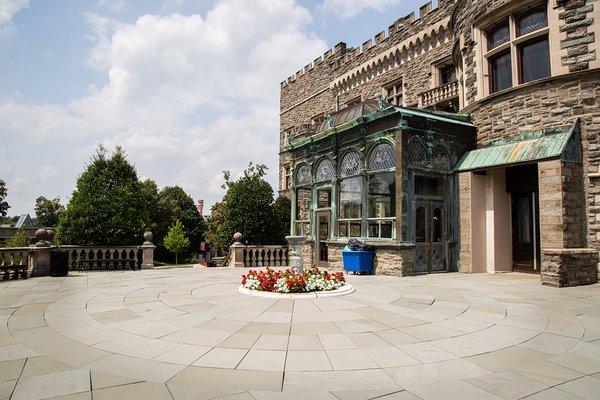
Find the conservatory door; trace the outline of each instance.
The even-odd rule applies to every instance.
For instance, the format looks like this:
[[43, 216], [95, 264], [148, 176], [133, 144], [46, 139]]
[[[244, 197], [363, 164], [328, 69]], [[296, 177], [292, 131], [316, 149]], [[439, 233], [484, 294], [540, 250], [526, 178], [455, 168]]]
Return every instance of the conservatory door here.
[[317, 228], [318, 230], [317, 235], [318, 239], [315, 248], [316, 252], [317, 266], [320, 268], [326, 268], [329, 266], [328, 259], [328, 247], [326, 242], [330, 239], [331, 230], [330, 225], [330, 212], [328, 211], [317, 212]]
[[447, 271], [445, 228], [447, 221], [447, 215], [443, 201], [431, 200], [418, 200], [414, 202], [414, 236], [415, 250], [413, 272], [417, 274], [436, 272], [443, 272]]

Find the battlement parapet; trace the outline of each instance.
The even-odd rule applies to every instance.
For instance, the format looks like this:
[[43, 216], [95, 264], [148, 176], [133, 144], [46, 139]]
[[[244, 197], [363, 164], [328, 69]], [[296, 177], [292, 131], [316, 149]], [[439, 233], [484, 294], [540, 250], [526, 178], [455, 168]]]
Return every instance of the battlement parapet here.
[[[398, 19], [385, 30], [378, 33], [372, 38], [370, 38], [357, 47], [347, 47], [346, 43], [340, 42], [290, 77], [280, 83], [283, 88], [305, 74], [312, 72], [323, 63], [332, 59], [336, 59], [345, 64], [350, 63], [363, 54], [369, 52], [374, 53], [378, 51], [383, 51], [389, 38], [397, 36], [405, 36], [408, 38], [401, 43], [407, 42], [405, 47], [417, 46], [422, 40], [424, 35], [426, 37], [432, 35], [431, 29], [424, 24], [425, 19], [433, 20], [441, 10], [447, 10], [455, 0], [439, 0], [437, 8], [434, 8], [431, 0], [419, 8], [419, 18], [416, 20], [414, 12]], [[429, 33], [423, 35], [422, 31], [425, 30]], [[438, 33], [439, 28], [434, 31]], [[409, 40], [414, 36], [414, 40]], [[439, 23], [434, 24], [438, 27]], [[449, 25], [446, 23], [445, 28]]]

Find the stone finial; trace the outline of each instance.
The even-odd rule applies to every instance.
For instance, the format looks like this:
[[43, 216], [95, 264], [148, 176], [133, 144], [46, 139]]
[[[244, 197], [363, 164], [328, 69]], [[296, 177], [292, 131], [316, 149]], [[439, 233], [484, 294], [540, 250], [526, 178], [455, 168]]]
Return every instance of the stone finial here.
[[242, 233], [238, 232], [237, 232], [233, 235], [234, 245], [239, 246], [239, 245], [243, 245], [242, 240], [243, 240], [243, 236]]
[[46, 229], [46, 233], [47, 237], [46, 239], [50, 245], [52, 243], [56, 233], [54, 229], [50, 228], [51, 229]]
[[37, 241], [35, 245], [37, 247], [48, 247], [48, 244], [46, 240], [48, 239], [48, 233], [46, 229], [39, 228], [41, 229], [36, 230], [35, 234]]
[[153, 233], [150, 231], [146, 231], [143, 235], [144, 241], [143, 245], [152, 245]]

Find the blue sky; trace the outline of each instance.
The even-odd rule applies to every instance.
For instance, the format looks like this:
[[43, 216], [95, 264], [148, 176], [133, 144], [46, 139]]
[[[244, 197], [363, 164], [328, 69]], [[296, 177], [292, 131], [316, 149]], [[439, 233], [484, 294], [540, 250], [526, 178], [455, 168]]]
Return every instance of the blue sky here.
[[394, 20], [421, 6], [421, 2], [393, 0], [16, 0], [0, 0], [0, 132], [2, 155], [0, 178], [8, 183], [9, 215], [32, 212], [36, 196], [59, 197], [65, 204], [74, 188], [75, 182], [99, 142], [110, 148], [121, 144], [141, 176], [156, 180], [159, 186], [180, 185], [196, 199], [203, 198], [209, 206], [222, 197], [222, 171], [227, 169], [238, 175], [250, 161], [267, 164], [270, 168], [268, 179], [275, 186], [277, 181], [278, 117], [279, 82], [342, 40], [354, 47], [390, 25]]

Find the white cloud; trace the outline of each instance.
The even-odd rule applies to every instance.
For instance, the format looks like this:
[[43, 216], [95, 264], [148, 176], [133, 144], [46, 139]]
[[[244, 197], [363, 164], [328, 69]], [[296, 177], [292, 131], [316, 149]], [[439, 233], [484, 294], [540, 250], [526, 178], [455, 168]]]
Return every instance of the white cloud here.
[[11, 23], [12, 19], [18, 12], [24, 8], [28, 7], [29, 3], [29, 0], [2, 0], [0, 3], [0, 25], [5, 25]]
[[[327, 48], [323, 40], [304, 31], [311, 20], [311, 14], [292, 0], [221, 0], [205, 15], [143, 15], [133, 24], [124, 24], [92, 14], [84, 15], [92, 28], [94, 45], [87, 60], [88, 65], [106, 73], [107, 83], [103, 86], [92, 86], [88, 95], [64, 104], [31, 104], [15, 101], [0, 102], [0, 118], [3, 122], [3, 136], [15, 154], [43, 148], [44, 159], [37, 168], [50, 165], [59, 172], [26, 191], [9, 195], [25, 207], [45, 190], [55, 194], [58, 187], [64, 199], [72, 190], [75, 178], [99, 141], [109, 146], [122, 145], [138, 169], [139, 175], [156, 179], [159, 185], [181, 185], [196, 198], [205, 198], [207, 207], [220, 198], [220, 178], [222, 169], [237, 174], [251, 161], [266, 164], [271, 168], [269, 179], [273, 184], [277, 183], [279, 82]], [[17, 170], [11, 175], [24, 174], [15, 158], [12, 162]]]
[[38, 171], [38, 175], [42, 178], [50, 178], [57, 175], [58, 171], [55, 167], [51, 166], [44, 166]]
[[324, 0], [322, 7], [323, 11], [328, 12], [333, 12], [342, 18], [347, 19], [352, 18], [369, 9], [372, 9], [378, 12], [384, 12], [388, 7], [400, 5], [401, 0]]
[[125, 11], [129, 7], [128, 3], [124, 0], [98, 0], [98, 6], [103, 8], [107, 10], [112, 13], [119, 13]]

